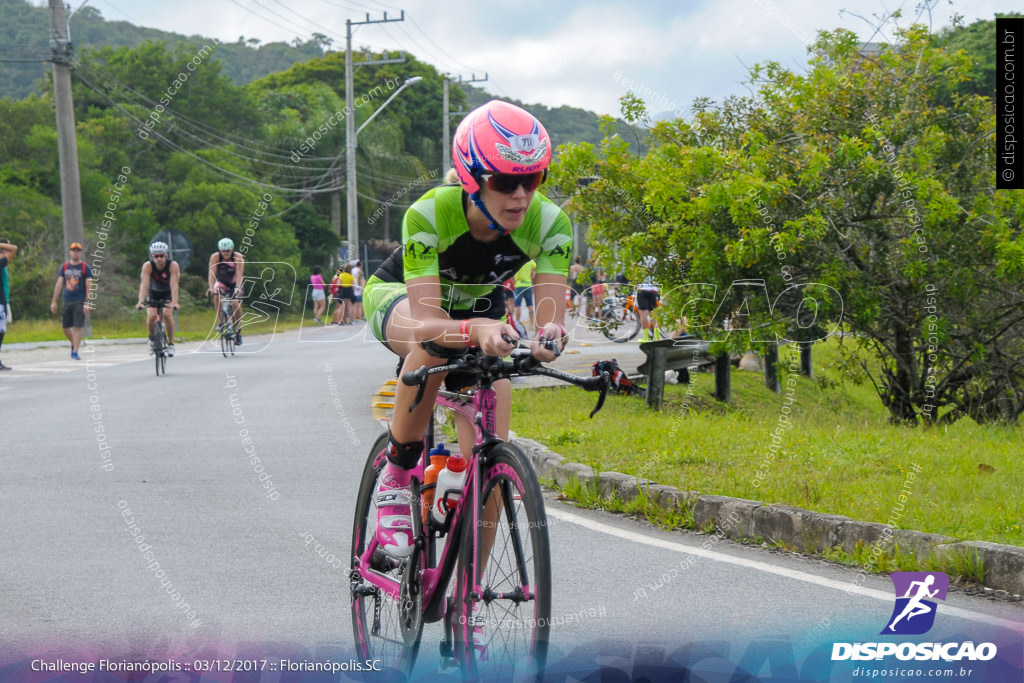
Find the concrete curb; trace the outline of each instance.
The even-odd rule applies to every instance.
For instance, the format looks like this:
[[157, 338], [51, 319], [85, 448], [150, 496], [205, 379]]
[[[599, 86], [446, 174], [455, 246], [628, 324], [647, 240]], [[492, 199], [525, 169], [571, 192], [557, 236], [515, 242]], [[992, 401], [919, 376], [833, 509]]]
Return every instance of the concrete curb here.
[[[884, 551], [895, 545], [925, 562], [931, 555], [940, 556], [953, 554], [974, 555], [982, 560], [985, 574], [983, 585], [1003, 596], [1018, 599], [1024, 592], [1024, 548], [979, 541], [956, 542], [950, 537], [910, 530], [894, 529], [884, 524], [861, 522], [837, 515], [819, 513], [795, 507], [688, 491], [683, 491], [634, 476], [611, 471], [597, 473], [589, 466], [577, 463], [565, 463], [563, 458], [538, 442], [523, 438], [512, 438], [512, 442], [528, 456], [539, 477], [553, 479], [560, 487], [571, 480], [594, 482], [603, 497], [617, 496], [624, 501], [631, 501], [642, 490], [647, 491], [655, 504], [668, 511], [691, 510], [698, 529], [712, 524], [726, 536], [736, 539], [762, 538], [770, 542], [781, 542], [809, 553], [819, 553], [837, 547], [851, 554], [858, 544]], [[720, 520], [730, 520], [724, 526]]]

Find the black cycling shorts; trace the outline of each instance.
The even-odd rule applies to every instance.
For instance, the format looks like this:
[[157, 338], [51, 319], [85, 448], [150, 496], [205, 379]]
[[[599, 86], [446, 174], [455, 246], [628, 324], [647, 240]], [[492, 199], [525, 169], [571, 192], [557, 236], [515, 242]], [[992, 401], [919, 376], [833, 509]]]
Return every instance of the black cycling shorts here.
[[638, 290], [636, 297], [636, 303], [638, 310], [647, 311], [652, 311], [658, 306], [658, 294], [656, 291]]

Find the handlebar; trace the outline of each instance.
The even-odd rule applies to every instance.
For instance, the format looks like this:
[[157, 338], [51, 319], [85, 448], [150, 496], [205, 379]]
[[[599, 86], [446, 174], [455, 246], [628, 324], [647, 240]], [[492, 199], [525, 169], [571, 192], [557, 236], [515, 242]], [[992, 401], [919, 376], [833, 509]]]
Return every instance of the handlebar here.
[[[172, 305], [170, 300], [160, 299], [153, 301], [147, 298], [142, 301], [142, 308], [154, 307], [159, 311], [166, 307], [177, 308]], [[136, 306], [137, 310], [140, 307]]]
[[[468, 349], [460, 356], [443, 365], [423, 367], [403, 374], [400, 379], [405, 385], [418, 387], [417, 394], [409, 409], [410, 413], [420, 403], [424, 395], [428, 379], [435, 375], [451, 372], [467, 372], [475, 375], [487, 386], [495, 381], [516, 376], [537, 375], [549, 377], [577, 386], [587, 391], [600, 391], [598, 402], [590, 414], [591, 419], [603, 406], [611, 381], [607, 371], [592, 377], [581, 377], [547, 367], [531, 355], [530, 347], [522, 345], [521, 341], [504, 334], [505, 342], [518, 345], [512, 350], [509, 361], [484, 355], [477, 349]], [[557, 340], [545, 340], [543, 345], [557, 352]]]

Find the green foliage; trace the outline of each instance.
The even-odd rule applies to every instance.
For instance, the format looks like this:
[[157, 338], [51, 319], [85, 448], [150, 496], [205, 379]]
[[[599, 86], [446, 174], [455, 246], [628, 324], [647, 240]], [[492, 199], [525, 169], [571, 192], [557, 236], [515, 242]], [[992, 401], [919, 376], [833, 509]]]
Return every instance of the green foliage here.
[[[1024, 200], [1018, 193], [992, 191], [994, 115], [988, 98], [958, 93], [951, 105], [942, 103], [946, 93], [971, 79], [971, 60], [963, 53], [944, 49], [920, 26], [894, 30], [899, 42], [868, 58], [860, 54], [857, 36], [844, 30], [820, 34], [804, 74], [771, 63], [751, 69], [752, 97], [730, 97], [716, 110], [699, 108], [693, 119], [655, 123], [646, 156], [634, 159], [622, 138], [609, 131], [598, 146], [582, 144], [564, 149], [552, 179], [565, 195], [577, 192], [569, 207], [588, 226], [597, 261], [607, 272], [624, 271], [632, 280], [651, 275], [662, 285], [661, 324], [670, 327], [684, 317], [689, 330], [738, 352], [778, 334], [794, 339], [819, 336], [841, 320], [880, 362], [865, 371], [894, 422], [949, 421], [968, 415], [980, 422], [1017, 418], [1024, 409], [1024, 235], [1021, 228]], [[644, 104], [628, 94], [622, 101], [626, 119], [644, 121]], [[598, 178], [585, 187], [576, 188], [581, 174]], [[732, 334], [719, 329], [726, 318], [733, 318]], [[647, 255], [657, 256], [657, 265], [643, 267]]]
[[[203, 295], [208, 257], [220, 237], [231, 236], [251, 261], [283, 261], [300, 270], [315, 264], [332, 268], [339, 243], [330, 215], [343, 224], [345, 176], [343, 159], [346, 118], [359, 127], [409, 77], [423, 78], [392, 101], [357, 138], [359, 232], [364, 240], [382, 245], [399, 234], [402, 211], [444, 176], [450, 154], [440, 141], [442, 74], [411, 56], [403, 63], [355, 68], [355, 110], [344, 112], [344, 53], [324, 53], [331, 41], [320, 33], [304, 43], [263, 45], [243, 37], [231, 44], [196, 36], [186, 37], [109, 21], [87, 4], [71, 20], [75, 59], [72, 78], [87, 263], [98, 240], [105, 241], [96, 323], [114, 322], [136, 298], [140, 264], [146, 259], [148, 242], [161, 230], [179, 231], [191, 241], [193, 252], [183, 280], [187, 307]], [[10, 269], [19, 316], [47, 316], [54, 269], [66, 257], [60, 212], [60, 177], [49, 71], [40, 64], [0, 71], [0, 94], [42, 92], [19, 101], [0, 99], [0, 211], [4, 234], [22, 248]], [[0, 46], [36, 46], [41, 56], [49, 56], [47, 10], [19, 0], [0, 0]], [[551, 113], [549, 124], [557, 141], [600, 136], [593, 114], [562, 108]], [[469, 108], [464, 91], [454, 84], [450, 93], [451, 108]]]
[[[6, 48], [4, 56], [21, 59], [40, 59], [35, 63], [9, 63], [0, 68], [0, 97], [22, 98], [45, 89], [50, 66], [42, 61], [50, 58], [49, 37], [49, 11], [44, 3], [35, 6], [26, 0], [0, 0], [0, 48]], [[280, 42], [258, 45], [259, 41], [240, 37], [237, 43], [221, 44], [217, 57], [223, 63], [225, 75], [236, 85], [242, 85], [271, 73], [285, 69], [297, 62], [321, 56], [328, 43], [315, 36], [307, 41], [297, 40], [290, 44]], [[170, 44], [211, 42], [207, 39], [136, 26], [124, 21], [107, 21], [96, 7], [80, 6], [70, 22], [71, 36], [77, 53], [103, 46], [114, 48], [126, 47], [135, 48], [148, 41]]]
[[[996, 19], [983, 20], [979, 19], [967, 26], [959, 24], [942, 29], [936, 36], [936, 43], [950, 52], [963, 51], [970, 59], [973, 67], [968, 78], [950, 89], [949, 97], [947, 101], [951, 102], [953, 92], [962, 96], [974, 94], [993, 98], [996, 85], [996, 58], [994, 46], [996, 45]], [[996, 17], [1019, 17], [1024, 16], [1018, 13], [997, 13]]]
[[327, 220], [316, 212], [310, 204], [302, 203], [283, 217], [294, 229], [295, 237], [299, 244], [302, 266], [306, 269], [319, 265], [324, 269], [330, 264], [340, 245], [340, 239], [331, 228]]

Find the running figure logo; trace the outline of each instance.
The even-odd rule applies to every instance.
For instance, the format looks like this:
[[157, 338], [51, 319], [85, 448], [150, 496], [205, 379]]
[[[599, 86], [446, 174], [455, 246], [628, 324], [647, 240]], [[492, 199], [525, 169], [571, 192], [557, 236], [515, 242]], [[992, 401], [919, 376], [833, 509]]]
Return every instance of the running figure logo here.
[[949, 582], [948, 576], [941, 572], [898, 572], [889, 575], [893, 582], [896, 596], [895, 605], [888, 624], [880, 634], [920, 635], [930, 630], [933, 626], [937, 607], [936, 603], [925, 598], [946, 599]]

